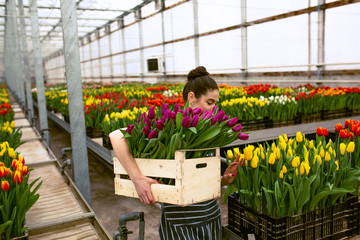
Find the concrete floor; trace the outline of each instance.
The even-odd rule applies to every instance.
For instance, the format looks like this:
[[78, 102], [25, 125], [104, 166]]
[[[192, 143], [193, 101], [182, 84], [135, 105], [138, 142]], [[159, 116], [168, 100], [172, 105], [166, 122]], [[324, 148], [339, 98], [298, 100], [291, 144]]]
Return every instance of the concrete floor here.
[[[88, 158], [90, 175], [90, 179], [92, 203], [92, 207], [96, 215], [105, 227], [109, 234], [111, 235], [118, 230], [118, 226], [119, 218], [121, 215], [133, 212], [144, 212], [145, 220], [145, 239], [159, 239], [158, 232], [159, 223], [161, 212], [158, 206], [154, 205], [147, 205], [142, 203], [137, 199], [119, 196], [114, 194], [114, 175], [112, 169], [106, 166], [99, 161], [96, 156], [88, 152]], [[50, 138], [50, 147], [57, 158], [61, 161], [61, 148], [71, 147], [71, 140], [69, 134], [49, 119]], [[135, 232], [127, 237], [129, 240], [134, 239], [138, 239], [138, 235], [139, 221], [132, 221], [127, 224], [128, 230]], [[219, 200], [222, 215], [223, 225], [227, 225], [227, 205], [223, 203], [222, 196]], [[71, 159], [71, 153], [67, 153], [67, 157]], [[71, 170], [65, 170], [71, 175]]]

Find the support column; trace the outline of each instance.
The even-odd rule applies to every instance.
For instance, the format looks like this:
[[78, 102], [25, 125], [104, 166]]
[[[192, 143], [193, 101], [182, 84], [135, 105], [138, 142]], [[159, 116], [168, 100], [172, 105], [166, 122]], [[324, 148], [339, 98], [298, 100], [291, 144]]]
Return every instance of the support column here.
[[20, 45], [18, 36], [17, 15], [16, 8], [16, 4], [15, 0], [9, 0], [7, 5], [8, 9], [7, 13], [9, 16], [8, 20], [10, 33], [9, 43], [11, 54], [10, 59], [11, 57], [11, 66], [10, 64], [12, 74], [11, 75], [11, 81], [15, 82], [16, 89], [12, 89], [20, 102], [21, 106], [24, 107], [25, 105], [25, 101], [24, 84], [22, 74], [21, 64], [20, 51]]
[[194, 42], [195, 60], [195, 67], [199, 66], [200, 65], [199, 52], [199, 38], [198, 21], [198, 2], [197, 0], [193, 0], [193, 4], [194, 22]]
[[34, 114], [33, 103], [32, 99], [31, 86], [30, 72], [29, 65], [29, 60], [27, 43], [26, 34], [26, 28], [24, 19], [24, 15], [23, 0], [18, 0], [20, 17], [21, 38], [22, 42], [22, 48], [23, 64], [23, 68], [25, 80], [26, 100], [27, 104], [26, 111], [28, 119], [31, 124]]
[[325, 60], [324, 55], [325, 54], [324, 50], [324, 46], [325, 42], [324, 43], [325, 25], [325, 11], [324, 7], [325, 3], [325, 0], [318, 0], [318, 49], [317, 68], [317, 78], [319, 81], [319, 85], [323, 79], [324, 65]]
[[109, 50], [109, 54], [110, 58], [109, 56], [110, 68], [110, 82], [113, 82], [113, 77], [114, 73], [113, 66], [113, 57], [112, 53], [113, 54], [112, 48], [111, 31], [111, 27], [112, 26], [108, 25], [106, 27], [106, 33], [108, 37]]
[[102, 82], [102, 68], [101, 53], [100, 35], [100, 30], [98, 30], [96, 34], [97, 34], [97, 38], [98, 50], [99, 66], [99, 70], [100, 82]]
[[77, 21], [76, 4], [75, 0], [60, 0], [61, 9], [62, 31], [63, 32], [64, 50], [66, 76], [68, 93], [69, 111], [71, 136], [73, 163], [73, 172], [74, 182], [88, 203], [91, 205], [91, 198], [89, 174], [87, 148], [86, 142], [85, 123], [83, 100], [80, 63], [80, 56], [78, 42]]
[[145, 73], [144, 66], [144, 57], [143, 40], [142, 22], [141, 11], [141, 10], [140, 8], [135, 11], [135, 18], [138, 24], [139, 28], [139, 38], [140, 56], [140, 73], [142, 83], [144, 80], [144, 71]]
[[126, 50], [125, 35], [124, 25], [124, 21], [125, 20], [121, 19], [120, 18], [119, 23], [121, 30], [122, 40], [123, 60], [123, 67], [124, 77], [124, 81], [126, 81], [127, 77], [127, 63], [126, 52], [125, 54]]
[[247, 19], [247, 15], [246, 0], [241, 0], [241, 45], [242, 65], [241, 69], [242, 75], [242, 83], [245, 84], [246, 84], [247, 75], [248, 71], [248, 64], [247, 45], [247, 27], [246, 23]]
[[162, 59], [162, 65], [163, 77], [163, 81], [166, 81], [167, 79], [166, 61], [166, 49], [165, 40], [166, 42], [165, 35], [165, 31], [164, 16], [165, 4], [165, 0], [160, 0], [161, 6], [161, 17], [162, 35], [162, 52], [163, 50]]
[[93, 67], [92, 52], [92, 48], [91, 35], [88, 36], [89, 51], [89, 55], [90, 67], [90, 71], [91, 75], [90, 73], [91, 77], [90, 75], [91, 80], [89, 81], [93, 81], [94, 77], [93, 71]]
[[44, 86], [44, 75], [42, 59], [40, 42], [39, 33], [38, 19], [37, 10], [37, 5], [36, 0], [31, 0], [30, 5], [30, 12], [31, 24], [33, 47], [34, 64], [36, 81], [37, 95], [38, 107], [40, 126], [40, 131], [45, 142], [50, 146], [50, 136], [48, 126], [48, 121], [47, 114], [45, 93]]
[[10, 29], [11, 29], [10, 22], [9, 18], [8, 11], [9, 2], [7, 0], [6, 4], [5, 13], [6, 18], [5, 19], [5, 35], [4, 52], [5, 56], [4, 57], [5, 67], [5, 71], [6, 83], [9, 89], [15, 93], [13, 83], [14, 85], [14, 81], [11, 81], [12, 76], [11, 65], [11, 60], [12, 60], [10, 51], [11, 45], [10, 34], [11, 36]]

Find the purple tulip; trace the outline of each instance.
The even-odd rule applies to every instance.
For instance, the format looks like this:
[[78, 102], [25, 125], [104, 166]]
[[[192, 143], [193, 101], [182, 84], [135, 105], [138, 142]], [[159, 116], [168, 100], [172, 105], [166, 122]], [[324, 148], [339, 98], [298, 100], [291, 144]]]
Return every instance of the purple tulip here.
[[229, 118], [229, 116], [227, 115], [225, 115], [222, 120], [225, 121], [227, 121]]
[[150, 126], [151, 123], [150, 122], [149, 117], [148, 119], [145, 115], [144, 119], [144, 123], [149, 126]]
[[177, 113], [179, 111], [180, 107], [178, 103], [176, 103], [174, 107], [174, 112]]
[[164, 104], [162, 108], [162, 113], [161, 111], [162, 115], [166, 115], [165, 114], [168, 109], [168, 105], [166, 104]]
[[143, 112], [139, 118], [138, 120], [138, 124], [140, 124], [141, 120], [146, 116], [146, 112]]
[[240, 124], [236, 126], [231, 130], [234, 132], [240, 132], [242, 128], [243, 128], [241, 124]]
[[149, 126], [145, 126], [142, 131], [145, 136], [148, 136], [150, 130]]
[[242, 140], [248, 140], [249, 137], [250, 136], [244, 133], [240, 132], [238, 136], [239, 139]]
[[130, 123], [127, 127], [126, 132], [131, 135], [131, 133], [134, 127], [134, 125], [130, 125]]
[[191, 125], [191, 120], [189, 116], [185, 116], [187, 117], [184, 117], [181, 123], [182, 127], [187, 128], [189, 128]]
[[216, 114], [211, 120], [211, 126], [215, 125], [218, 119], [217, 120]]
[[157, 133], [156, 129], [155, 129], [151, 131], [148, 136], [148, 139], [157, 138], [158, 137], [158, 133]]
[[210, 119], [213, 113], [212, 111], [206, 111], [204, 114], [203, 119], [206, 120]]
[[215, 106], [212, 108], [212, 112], [218, 111], [220, 109], [216, 106]]
[[233, 127], [237, 124], [238, 120], [237, 116], [236, 118], [235, 116], [234, 118], [230, 119], [228, 123], [228, 126], [232, 128]]
[[201, 115], [203, 111], [202, 110], [201, 108], [197, 108], [193, 110], [192, 114], [195, 115]]
[[198, 124], [200, 118], [199, 115], [195, 115], [192, 119], [191, 123], [191, 127], [196, 127]]
[[192, 114], [193, 110], [191, 107], [189, 107], [186, 109], [187, 115], [191, 116], [190, 115]]
[[156, 124], [156, 128], [160, 131], [165, 127], [163, 122], [161, 121], [157, 121]]
[[221, 122], [223, 121], [223, 116], [224, 118], [225, 112], [222, 110], [221, 110], [215, 115], [218, 121]]
[[189, 116], [188, 115], [186, 110], [184, 111], [182, 111], [183, 117]]
[[176, 119], [177, 113], [175, 112], [171, 112], [171, 117], [174, 121]]
[[149, 119], [153, 119], [155, 116], [155, 108], [151, 106], [148, 112], [148, 117]]

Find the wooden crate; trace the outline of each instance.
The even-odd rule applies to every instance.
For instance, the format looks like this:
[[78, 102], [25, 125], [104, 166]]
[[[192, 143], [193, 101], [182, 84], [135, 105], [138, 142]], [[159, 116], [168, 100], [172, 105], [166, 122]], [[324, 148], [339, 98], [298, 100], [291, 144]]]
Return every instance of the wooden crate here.
[[[135, 159], [139, 168], [143, 175], [150, 177], [155, 177], [175, 179], [175, 185], [155, 184], [151, 185], [152, 194], [157, 202], [175, 204], [184, 206], [220, 197], [221, 193], [220, 164], [220, 149], [215, 147], [215, 156], [210, 157], [186, 159], [185, 153], [189, 151], [200, 151], [205, 149], [189, 150], [179, 150], [175, 152], [175, 159]], [[115, 186], [115, 194], [130, 197], [139, 198], [132, 180], [120, 178], [120, 175], [128, 175], [119, 160], [115, 157], [114, 160]]]

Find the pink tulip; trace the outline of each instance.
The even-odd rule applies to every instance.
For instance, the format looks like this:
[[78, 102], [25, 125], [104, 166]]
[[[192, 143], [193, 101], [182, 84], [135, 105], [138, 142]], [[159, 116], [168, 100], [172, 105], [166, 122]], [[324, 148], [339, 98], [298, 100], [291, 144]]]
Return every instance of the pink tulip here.
[[202, 113], [203, 112], [201, 108], [197, 108], [193, 110], [192, 115], [201, 115]]
[[176, 103], [174, 107], [174, 112], [177, 113], [178, 112], [180, 107], [178, 103]]
[[212, 111], [206, 111], [203, 116], [203, 119], [206, 120], [210, 119], [213, 113]]
[[162, 108], [162, 115], [166, 115], [165, 114], [168, 109], [168, 105], [166, 104], [164, 104]]
[[129, 124], [126, 130], [127, 133], [131, 135], [131, 133], [134, 127], [134, 125], [131, 125]]

